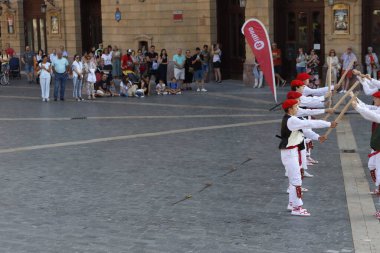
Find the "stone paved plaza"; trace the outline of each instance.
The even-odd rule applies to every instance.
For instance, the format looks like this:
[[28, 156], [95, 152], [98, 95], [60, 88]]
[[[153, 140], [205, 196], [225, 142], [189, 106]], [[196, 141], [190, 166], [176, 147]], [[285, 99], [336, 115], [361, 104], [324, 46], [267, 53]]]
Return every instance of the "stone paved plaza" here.
[[[334, 131], [325, 144], [316, 144], [313, 155], [321, 162], [309, 169], [316, 177], [304, 180], [304, 185], [310, 190], [304, 196], [304, 205], [313, 215], [308, 218], [291, 216], [287, 210], [287, 182], [277, 146], [282, 111], [268, 112], [274, 103], [269, 89], [252, 89], [235, 81], [225, 82], [221, 85], [209, 84], [207, 94], [188, 92], [180, 96], [151, 96], [143, 99], [127, 98], [102, 98], [95, 101], [76, 102], [70, 98], [72, 84], [69, 83], [65, 102], [40, 102], [38, 85], [30, 85], [23, 81], [14, 81], [10, 87], [0, 87], [0, 183], [0, 252], [69, 252], [188, 253], [192, 252], [213, 253], [281, 253], [294, 252], [315, 253], [324, 252], [333, 253], [354, 252], [354, 245], [336, 134]], [[368, 146], [369, 133], [362, 130], [363, 140], [357, 144], [364, 150], [362, 159], [365, 167], [364, 149]], [[350, 119], [353, 124], [367, 124], [354, 114]], [[283, 99], [288, 87], [279, 90], [279, 100]]]

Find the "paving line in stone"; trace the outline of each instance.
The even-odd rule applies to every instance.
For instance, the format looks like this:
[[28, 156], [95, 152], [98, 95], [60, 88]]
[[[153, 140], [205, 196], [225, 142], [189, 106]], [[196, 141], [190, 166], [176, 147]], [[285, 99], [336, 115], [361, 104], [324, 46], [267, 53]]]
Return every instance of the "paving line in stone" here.
[[[241, 114], [229, 115], [175, 115], [159, 116], [155, 115], [151, 116], [115, 116], [93, 117], [85, 117], [87, 116], [79, 117], [73, 117], [75, 118], [69, 117], [46, 117], [40, 118], [36, 117], [14, 118], [0, 118], [0, 121], [60, 121], [83, 120], [112, 120], [135, 119], [178, 119], [209, 118], [239, 118], [262, 117], [268, 117], [268, 115], [262, 114]], [[277, 115], [271, 115], [277, 117]]]
[[270, 101], [261, 99], [253, 98], [242, 97], [237, 95], [237, 96], [229, 94], [215, 93], [211, 93], [208, 95], [218, 97], [231, 99], [238, 100], [246, 102], [254, 103], [258, 103], [272, 105], [276, 103], [274, 101]]
[[161, 136], [192, 132], [199, 131], [205, 131], [223, 129], [229, 128], [244, 127], [267, 124], [278, 123], [282, 120], [277, 119], [275, 120], [270, 120], [250, 122], [232, 124], [220, 125], [215, 125], [211, 126], [190, 128], [164, 131], [147, 133], [119, 136], [102, 138], [98, 138], [86, 140], [78, 141], [67, 142], [48, 144], [30, 146], [11, 148], [0, 149], [0, 154], [12, 153], [19, 152], [36, 150], [54, 148], [83, 145], [99, 143], [104, 142], [118, 141], [132, 139], [151, 137]]
[[338, 144], [341, 151], [340, 156], [342, 167], [348, 208], [350, 219], [355, 252], [359, 253], [363, 252], [372, 252], [370, 253], [380, 252], [380, 225], [378, 220], [374, 216], [376, 210], [374, 204], [372, 197], [369, 193], [370, 191], [368, 180], [365, 174], [360, 157], [358, 153], [345, 153], [344, 150], [357, 150], [357, 147], [350, 123], [348, 119], [344, 119], [340, 124], [337, 130]]
[[[149, 103], [147, 102], [134, 102], [112, 101], [102, 101], [98, 99], [99, 100], [91, 101], [86, 100], [87, 102], [96, 103], [114, 104], [135, 105], [149, 106], [162, 107], [186, 108], [199, 109], [205, 109], [222, 110], [243, 111], [267, 112], [267, 110], [265, 109], [250, 108], [234, 107], [216, 106], [194, 105], [190, 105], [170, 104], [166, 104], [154, 102]], [[39, 100], [41, 99], [36, 97], [20, 96], [0, 96], [0, 98], [17, 99], [35, 100]], [[81, 103], [74, 100], [65, 100], [65, 104], [67, 102]], [[56, 103], [52, 101], [51, 103]], [[40, 103], [44, 103], [46, 102], [42, 102]], [[108, 98], [103, 98], [106, 99]]]

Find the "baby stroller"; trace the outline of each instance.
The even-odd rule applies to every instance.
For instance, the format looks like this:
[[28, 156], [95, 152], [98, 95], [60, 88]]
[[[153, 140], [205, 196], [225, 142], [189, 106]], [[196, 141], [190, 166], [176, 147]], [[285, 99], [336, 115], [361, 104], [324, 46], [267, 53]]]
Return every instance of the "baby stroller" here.
[[9, 60], [9, 64], [10, 78], [14, 79], [16, 78], [21, 79], [20, 59], [17, 57], [13, 57]]

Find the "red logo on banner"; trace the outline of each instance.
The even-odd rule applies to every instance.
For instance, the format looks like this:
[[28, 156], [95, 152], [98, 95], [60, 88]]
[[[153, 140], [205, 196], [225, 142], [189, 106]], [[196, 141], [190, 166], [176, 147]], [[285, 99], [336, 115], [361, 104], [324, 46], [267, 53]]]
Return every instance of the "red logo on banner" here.
[[267, 32], [262, 22], [256, 19], [248, 19], [244, 24], [242, 28], [242, 32], [244, 35], [252, 51], [255, 56], [257, 61], [260, 65], [264, 75], [266, 83], [268, 84], [271, 89], [274, 96], [276, 103], [277, 101], [276, 87], [275, 85], [274, 70], [272, 56], [272, 52], [269, 37]]

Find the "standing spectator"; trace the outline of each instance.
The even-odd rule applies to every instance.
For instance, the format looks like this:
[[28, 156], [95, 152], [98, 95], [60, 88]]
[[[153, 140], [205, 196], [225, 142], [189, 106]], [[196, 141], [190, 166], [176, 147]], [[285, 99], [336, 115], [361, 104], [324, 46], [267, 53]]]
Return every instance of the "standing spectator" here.
[[368, 52], [365, 57], [365, 61], [367, 69], [367, 74], [368, 74], [372, 77], [377, 80], [377, 72], [379, 68], [379, 63], [377, 55], [373, 52], [373, 48], [372, 47], [368, 47], [367, 52]]
[[56, 54], [56, 49], [53, 49], [51, 54], [49, 56], [49, 60], [51, 64], [57, 57]]
[[210, 53], [208, 49], [208, 45], [204, 45], [201, 54], [203, 56], [202, 65], [203, 79], [206, 84], [208, 81], [209, 66], [210, 58]]
[[221, 72], [220, 67], [221, 69], [221, 57], [222, 53], [220, 47], [219, 49], [219, 44], [214, 44], [213, 47], [212, 51], [213, 59], [213, 66], [214, 70], [215, 80], [217, 83], [221, 83], [222, 81]]
[[51, 63], [48, 62], [48, 58], [47, 55], [43, 55], [41, 64], [40, 62], [39, 64], [39, 68], [41, 71], [39, 80], [41, 88], [41, 93], [42, 101], [47, 102], [49, 101], [50, 84], [51, 78]]
[[121, 53], [117, 46], [115, 45], [112, 52], [112, 73], [113, 77], [118, 78], [121, 76]]
[[310, 54], [307, 58], [307, 66], [310, 77], [311, 76], [309, 84], [310, 89], [311, 88], [318, 88], [319, 86], [319, 76], [318, 67], [320, 62], [318, 56], [313, 49], [312, 51], [311, 49]]
[[101, 58], [104, 62], [104, 71], [108, 72], [108, 74], [111, 73], [112, 69], [112, 55], [108, 50], [108, 48], [105, 48], [102, 55], [101, 54]]
[[181, 88], [188, 90], [192, 90], [191, 84], [193, 80], [194, 69], [192, 65], [192, 59], [191, 52], [190, 50], [186, 50], [185, 57], [186, 57], [185, 64], [185, 74], [184, 87]]
[[196, 48], [196, 53], [193, 55], [192, 60], [192, 65], [194, 72], [194, 79], [197, 85], [197, 92], [201, 92], [200, 91], [204, 92], [208, 91], [204, 88], [203, 74], [202, 67], [203, 56], [199, 47]]
[[7, 55], [11, 58], [15, 55], [15, 50], [12, 48], [11, 48], [9, 43], [6, 43], [6, 47], [5, 51]]
[[95, 99], [95, 96], [94, 85], [96, 82], [96, 77], [95, 73], [96, 67], [95, 59], [93, 57], [91, 52], [86, 58], [83, 67], [84, 73], [84, 77], [83, 79], [85, 83], [87, 90], [87, 95], [89, 100], [91, 99]]
[[297, 74], [306, 72], [307, 56], [304, 52], [302, 47], [298, 49], [298, 54], [296, 60], [296, 66]]
[[158, 71], [158, 77], [159, 81], [161, 78], [166, 85], [167, 82], [167, 72], [168, 60], [168, 56], [166, 50], [167, 49], [162, 49], [158, 60], [159, 64]]
[[276, 81], [277, 86], [280, 86], [280, 81], [281, 83], [282, 87], [283, 86], [286, 84], [286, 80], [281, 77], [282, 56], [281, 50], [278, 48], [276, 43], [272, 43], [272, 54], [274, 69]]
[[331, 78], [333, 84], [337, 84], [337, 80], [339, 72], [341, 68], [339, 61], [339, 60], [334, 49], [331, 49], [329, 52], [329, 54], [326, 60], [328, 67], [330, 63], [331, 60], [332, 71], [332, 75]]
[[[357, 60], [357, 59], [356, 55], [352, 52], [352, 48], [350, 47], [348, 47], [346, 52], [341, 56], [342, 68], [342, 73], [343, 73], [348, 69], [347, 75], [346, 75], [343, 88], [341, 91], [341, 93], [345, 93], [348, 89], [349, 88], [350, 80], [352, 77], [352, 70], [356, 64]], [[349, 69], [349, 65], [351, 61], [355, 61], [354, 62], [353, 66]]]
[[158, 63], [157, 64], [158, 57], [158, 53], [155, 52], [155, 47], [153, 44], [150, 48], [150, 51], [146, 53], [146, 60], [148, 64], [148, 73], [150, 80], [153, 75], [156, 78], [152, 81], [154, 81], [157, 79], [157, 75]]
[[39, 83], [39, 73], [40, 75], [39, 67], [38, 67], [40, 62], [41, 64], [42, 60], [42, 55], [43, 57], [44, 53], [42, 49], [39, 49], [37, 54], [34, 57], [33, 63], [34, 65], [35, 75], [36, 79], [36, 83]]
[[80, 56], [76, 54], [74, 57], [74, 61], [72, 65], [73, 79], [73, 98], [77, 100], [75, 101], [81, 101], [83, 100], [81, 96], [82, 87], [82, 83], [84, 75], [83, 74], [83, 65], [81, 61], [81, 57]]
[[253, 89], [254, 88], [260, 88], [262, 87], [263, 79], [263, 73], [260, 68], [260, 64], [257, 61], [255, 57], [254, 59], [253, 70], [253, 74], [255, 78], [254, 83]]
[[177, 52], [178, 53], [173, 56], [174, 68], [174, 76], [177, 81], [178, 79], [179, 86], [181, 87], [185, 78], [185, 69], [184, 69], [186, 57], [182, 54], [182, 49], [180, 48], [178, 48]]
[[31, 51], [29, 46], [26, 46], [25, 49], [25, 51], [21, 60], [22, 60], [22, 62], [25, 66], [25, 71], [27, 75], [27, 79], [29, 83], [32, 83], [33, 81], [33, 70], [34, 56], [34, 52]]
[[66, 58], [67, 60], [68, 58], [68, 53], [65, 49], [63, 45], [62, 46], [61, 44], [60, 49], [62, 53], [62, 56]]
[[137, 73], [139, 76], [140, 77], [146, 74], [147, 67], [146, 60], [146, 59], [141, 49], [138, 49], [136, 59], [138, 72]]
[[52, 64], [54, 74], [55, 78], [54, 87], [54, 101], [57, 101], [58, 97], [58, 92], [60, 88], [60, 100], [64, 102], [65, 88], [65, 84], [68, 77], [69, 68], [69, 64], [66, 58], [64, 58], [61, 51], [57, 51], [57, 57]]

